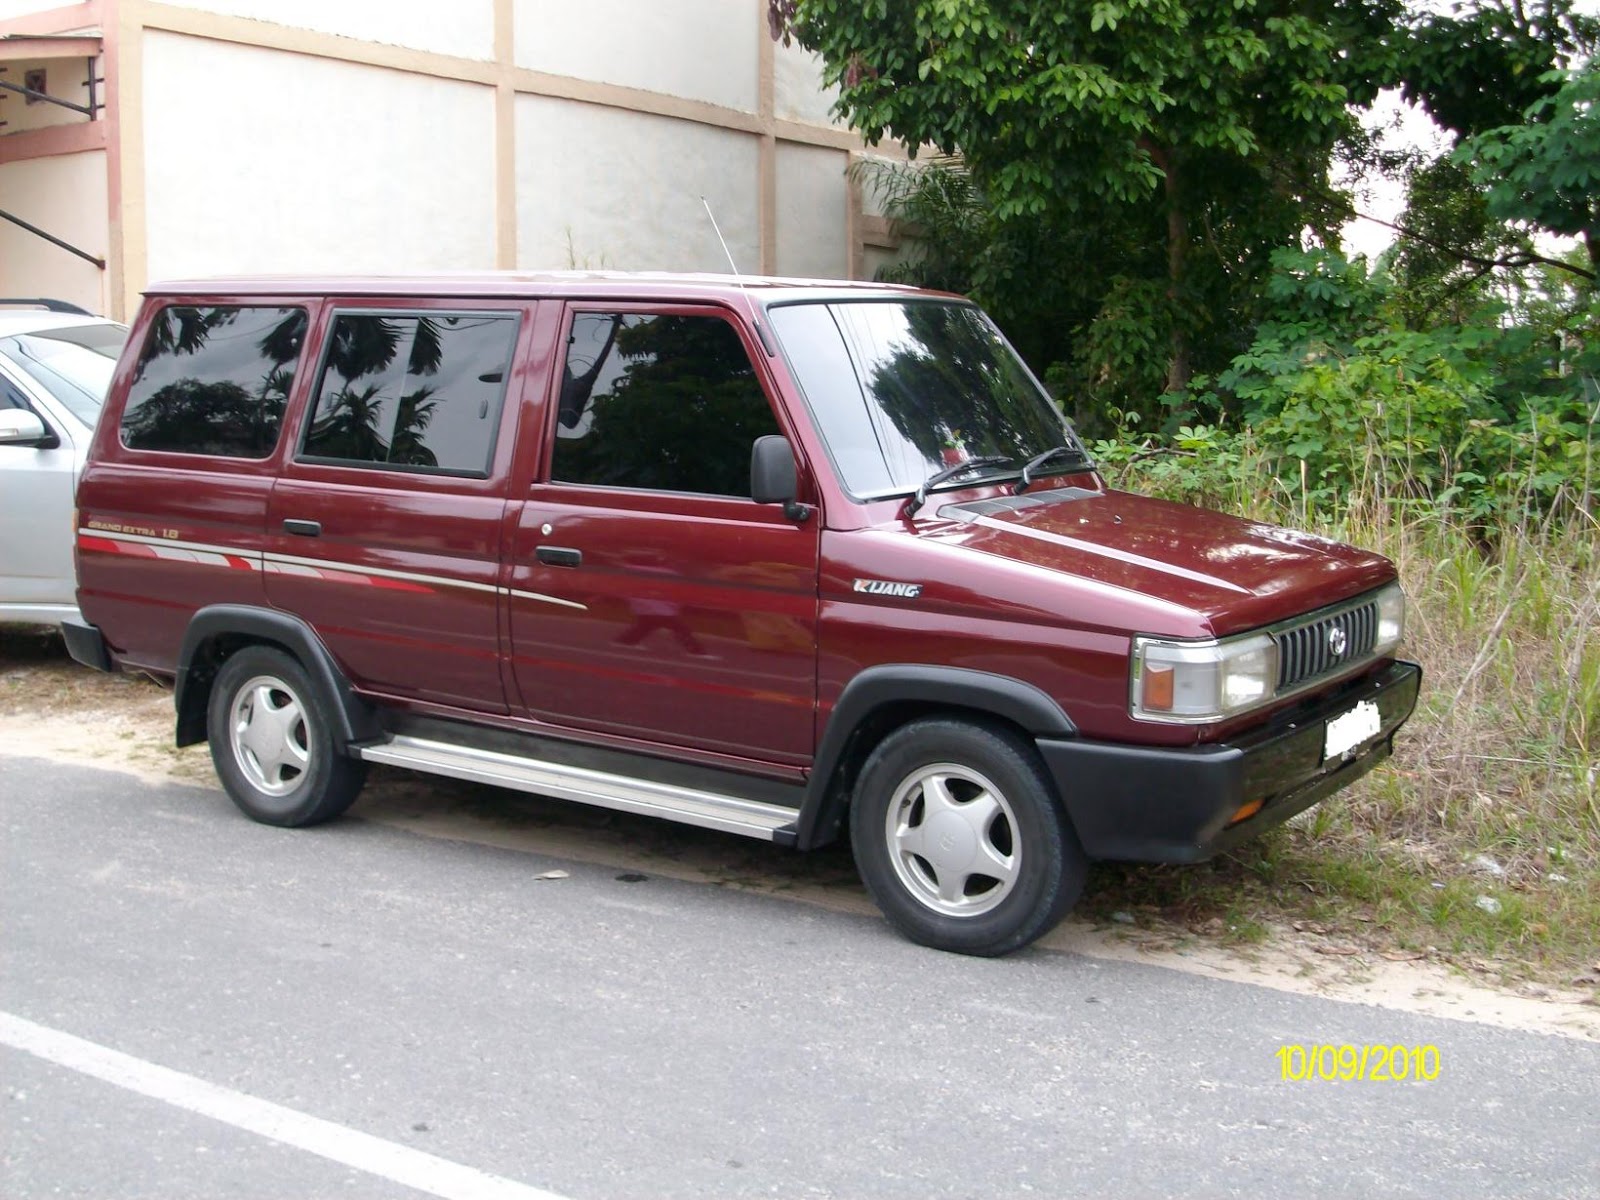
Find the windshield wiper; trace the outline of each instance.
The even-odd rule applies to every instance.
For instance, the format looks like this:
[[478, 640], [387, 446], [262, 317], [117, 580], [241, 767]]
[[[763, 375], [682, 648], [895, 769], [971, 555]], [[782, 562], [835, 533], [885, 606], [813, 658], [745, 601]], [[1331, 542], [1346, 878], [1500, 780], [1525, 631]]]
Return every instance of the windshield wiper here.
[[972, 458], [943, 468], [929, 476], [917, 489], [912, 498], [907, 501], [904, 515], [909, 517], [919, 510], [925, 502], [929, 490], [941, 483], [977, 468], [999, 465], [1013, 461], [1010, 457], [1002, 455], [986, 455]]
[[1015, 488], [1015, 494], [1021, 494], [1033, 483], [1032, 473], [1058, 457], [1069, 456], [1084, 462], [1088, 461], [1087, 455], [1079, 447], [1066, 445], [1057, 445], [1031, 458], [1022, 469], [1020, 478]]

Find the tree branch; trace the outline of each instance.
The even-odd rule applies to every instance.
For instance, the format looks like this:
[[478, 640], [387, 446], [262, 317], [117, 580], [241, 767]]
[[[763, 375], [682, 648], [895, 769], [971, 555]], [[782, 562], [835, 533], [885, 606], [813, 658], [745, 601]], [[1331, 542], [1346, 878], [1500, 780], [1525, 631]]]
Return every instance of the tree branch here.
[[1481, 266], [1466, 279], [1457, 281], [1445, 290], [1440, 298], [1442, 300], [1450, 299], [1475, 285], [1493, 270], [1493, 266]]
[[1591, 281], [1597, 280], [1596, 272], [1587, 270], [1564, 261], [1535, 253], [1499, 258], [1486, 258], [1429, 237], [1407, 226], [1370, 215], [1351, 206], [1348, 210], [1352, 215], [1383, 226], [1417, 242], [1458, 258], [1462, 262], [1482, 267], [1486, 270], [1544, 265], [1565, 271]]

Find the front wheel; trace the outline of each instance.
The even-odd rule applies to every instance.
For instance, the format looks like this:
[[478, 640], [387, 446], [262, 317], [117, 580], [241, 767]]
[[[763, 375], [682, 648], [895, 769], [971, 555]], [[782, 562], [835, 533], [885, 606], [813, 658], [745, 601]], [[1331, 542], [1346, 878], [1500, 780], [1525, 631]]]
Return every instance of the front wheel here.
[[943, 950], [986, 956], [1002, 955], [1031, 942], [1056, 925], [1080, 896], [1087, 870], [1086, 858], [1034, 749], [1007, 728], [941, 717], [913, 722], [893, 732], [875, 749], [862, 770], [851, 807], [851, 836], [858, 869], [865, 885], [893, 925], [912, 940]]
[[355, 799], [365, 781], [366, 763], [338, 754], [333, 743], [325, 702], [312, 680], [294, 657], [274, 647], [258, 645], [239, 650], [224, 662], [213, 685], [208, 708], [208, 738], [216, 771], [232, 801], [254, 821], [293, 828], [326, 821], [343, 813]]

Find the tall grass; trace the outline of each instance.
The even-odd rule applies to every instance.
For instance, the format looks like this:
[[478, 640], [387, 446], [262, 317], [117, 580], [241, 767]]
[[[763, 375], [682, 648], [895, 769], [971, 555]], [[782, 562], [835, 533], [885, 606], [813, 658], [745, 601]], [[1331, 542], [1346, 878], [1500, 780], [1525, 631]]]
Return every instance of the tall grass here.
[[1405, 475], [1363, 453], [1352, 462], [1351, 482], [1333, 494], [1310, 487], [1295, 462], [1263, 451], [1250, 436], [1200, 429], [1167, 444], [1113, 454], [1106, 472], [1119, 487], [1156, 492], [1362, 545], [1394, 558], [1409, 599], [1404, 655], [1422, 663], [1426, 682], [1416, 713], [1397, 739], [1394, 760], [1314, 815], [1312, 828], [1266, 851], [1250, 868], [1265, 878], [1303, 885], [1320, 917], [1354, 906], [1416, 944], [1433, 942], [1466, 955], [1509, 956], [1558, 976], [1600, 960], [1600, 530], [1587, 470], [1573, 471], [1579, 484], [1550, 503], [1510, 494], [1497, 517], [1465, 516], [1405, 485]]

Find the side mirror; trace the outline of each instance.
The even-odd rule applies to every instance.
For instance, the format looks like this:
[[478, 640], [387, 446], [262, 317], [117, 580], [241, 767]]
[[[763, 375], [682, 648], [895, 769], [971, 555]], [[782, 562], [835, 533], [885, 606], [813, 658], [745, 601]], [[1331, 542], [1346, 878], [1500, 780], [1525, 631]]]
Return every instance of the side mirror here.
[[51, 435], [41, 419], [31, 411], [15, 408], [0, 409], [0, 445], [40, 447], [51, 440]]
[[755, 439], [752, 448], [750, 473], [752, 500], [759, 504], [783, 504], [786, 517], [797, 522], [806, 520], [810, 513], [810, 507], [797, 502], [798, 482], [794, 456], [786, 438], [780, 435], [767, 435]]

